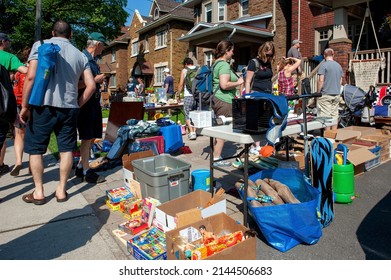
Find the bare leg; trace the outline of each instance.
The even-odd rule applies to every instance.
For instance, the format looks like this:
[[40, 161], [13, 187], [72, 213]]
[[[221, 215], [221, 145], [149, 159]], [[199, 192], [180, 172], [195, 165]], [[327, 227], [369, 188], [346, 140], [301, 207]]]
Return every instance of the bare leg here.
[[19, 129], [21, 128], [15, 128], [14, 150], [16, 158], [15, 165], [15, 166], [20, 165], [22, 165], [22, 161], [24, 144], [25, 128]]
[[83, 168], [83, 171], [89, 169], [89, 161], [90, 151], [92, 143], [92, 139], [90, 140], [83, 140], [81, 141], [80, 150], [80, 160], [82, 164]]
[[1, 167], [4, 163], [4, 159], [6, 150], [6, 141], [4, 141], [4, 143], [1, 149], [0, 154], [0, 165]]
[[46, 196], [44, 196], [43, 179], [43, 169], [44, 171], [43, 160], [42, 155], [30, 155], [30, 165], [32, 173], [34, 183], [35, 187], [34, 192], [34, 199], [42, 199]]
[[216, 139], [214, 149], [214, 156], [213, 154], [214, 159], [216, 159], [220, 157], [224, 146], [224, 142], [226, 142], [222, 139]]
[[59, 199], [65, 198], [66, 187], [70, 172], [71, 172], [73, 161], [73, 156], [71, 151], [69, 152], [61, 152], [60, 155], [60, 179], [59, 184], [56, 189], [56, 197]]

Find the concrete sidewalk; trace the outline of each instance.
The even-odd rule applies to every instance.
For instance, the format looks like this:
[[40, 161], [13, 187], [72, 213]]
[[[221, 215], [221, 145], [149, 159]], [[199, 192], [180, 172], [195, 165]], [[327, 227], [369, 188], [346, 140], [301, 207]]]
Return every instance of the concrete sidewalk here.
[[[74, 177], [69, 180], [67, 190], [70, 196], [66, 203], [57, 203], [53, 195], [58, 179], [58, 167], [54, 158], [45, 154], [45, 193], [48, 198], [47, 204], [40, 206], [24, 203], [21, 196], [33, 190], [32, 177], [28, 174], [26, 154], [23, 169], [18, 177], [12, 177], [9, 173], [2, 176], [0, 180], [0, 245], [0, 259], [22, 259], [47, 260], [51, 259], [90, 260], [122, 260], [131, 259], [124, 245], [111, 233], [124, 219], [120, 213], [109, 210], [105, 204], [105, 191], [112, 188], [123, 186], [122, 167], [119, 166], [101, 173], [108, 181], [97, 185], [87, 184]], [[299, 245], [284, 254], [267, 245], [262, 236], [257, 239], [257, 259], [274, 260], [294, 259], [343, 260], [391, 259], [391, 249], [389, 245], [391, 240], [391, 210], [390, 175], [391, 161], [355, 178], [357, 198], [352, 204], [335, 204], [335, 219], [330, 226], [324, 229], [322, 237], [316, 245]], [[190, 141], [184, 136], [184, 143], [191, 148], [192, 153], [177, 157], [191, 163], [191, 170], [209, 167], [209, 138], [200, 136], [196, 141]], [[227, 213], [239, 222], [243, 223], [242, 201], [230, 193], [225, 194], [227, 201]], [[217, 172], [216, 176], [225, 189], [231, 188], [237, 179], [233, 176]], [[13, 141], [8, 139], [5, 161], [12, 168], [14, 162]], [[230, 143], [226, 143], [224, 154], [233, 154], [240, 146]], [[256, 225], [250, 218], [250, 227], [257, 229]]]

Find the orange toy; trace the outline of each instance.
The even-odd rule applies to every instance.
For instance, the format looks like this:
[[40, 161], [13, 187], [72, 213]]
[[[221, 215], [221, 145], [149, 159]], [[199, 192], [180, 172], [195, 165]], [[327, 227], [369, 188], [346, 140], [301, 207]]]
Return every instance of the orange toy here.
[[271, 156], [274, 152], [274, 147], [269, 145], [266, 145], [262, 147], [260, 151], [260, 155], [263, 157], [267, 157]]

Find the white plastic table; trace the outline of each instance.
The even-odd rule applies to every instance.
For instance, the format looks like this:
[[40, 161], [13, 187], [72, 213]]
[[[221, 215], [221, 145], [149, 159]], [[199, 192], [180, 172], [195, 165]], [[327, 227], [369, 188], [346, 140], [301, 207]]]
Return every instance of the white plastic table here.
[[[222, 159], [223, 160], [239, 157], [244, 154], [244, 162], [243, 177], [235, 173], [231, 173], [232, 175], [237, 176], [244, 180], [244, 192], [243, 199], [244, 217], [243, 224], [247, 227], [247, 217], [248, 213], [247, 206], [248, 173], [249, 160], [248, 159], [250, 146], [255, 142], [265, 139], [265, 134], [253, 134], [253, 135], [242, 133], [241, 131], [233, 130], [232, 124], [227, 125], [217, 126], [205, 128], [201, 128], [199, 134], [210, 137], [210, 146], [211, 150], [210, 161], [210, 176], [211, 186], [213, 186], [214, 176], [213, 172], [215, 169], [223, 172], [229, 174], [231, 171], [218, 166], [213, 166], [214, 161], [213, 157], [214, 147], [214, 138], [217, 138], [244, 145], [244, 148], [236, 155]], [[317, 119], [307, 122], [307, 131], [310, 131], [319, 129], [323, 129], [330, 126], [337, 125], [337, 119], [324, 119], [316, 120]], [[304, 123], [288, 125], [282, 132], [282, 136], [285, 136], [302, 133], [304, 132]], [[213, 187], [209, 188], [213, 196], [214, 189]]]

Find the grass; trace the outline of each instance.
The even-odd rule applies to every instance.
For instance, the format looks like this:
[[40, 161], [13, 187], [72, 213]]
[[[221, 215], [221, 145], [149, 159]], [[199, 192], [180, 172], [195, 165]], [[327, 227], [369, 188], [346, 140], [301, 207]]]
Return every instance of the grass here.
[[[49, 144], [48, 149], [57, 160], [59, 159], [59, 155], [57, 143], [55, 134], [53, 132], [51, 135]], [[182, 112], [178, 110], [173, 110], [173, 115], [169, 118], [173, 121], [176, 122], [177, 116], [179, 122], [180, 120], [181, 124], [185, 124], [185, 120], [184, 116]], [[110, 112], [109, 108], [108, 110], [102, 110], [102, 117], [104, 118], [108, 118]], [[147, 115], [145, 112], [144, 119], [147, 119]], [[80, 143], [77, 144], [78, 149], [79, 149]]]

